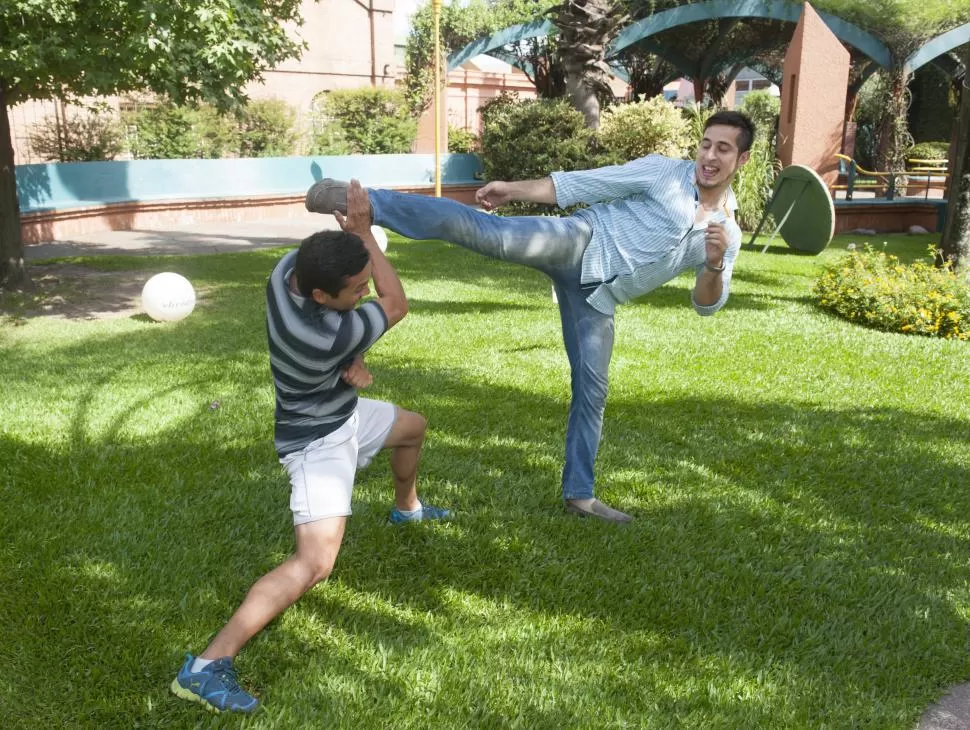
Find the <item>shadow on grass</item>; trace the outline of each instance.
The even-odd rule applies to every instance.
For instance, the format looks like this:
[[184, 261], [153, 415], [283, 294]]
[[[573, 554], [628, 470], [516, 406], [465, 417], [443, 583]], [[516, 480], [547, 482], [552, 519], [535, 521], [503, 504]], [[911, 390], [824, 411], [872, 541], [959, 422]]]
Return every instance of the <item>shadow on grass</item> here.
[[535, 305], [489, 301], [469, 301], [465, 299], [452, 302], [410, 298], [409, 303], [409, 310], [412, 315], [452, 315], [492, 313], [499, 317], [504, 313], [516, 311], [538, 311], [542, 309], [541, 303], [537, 301]]

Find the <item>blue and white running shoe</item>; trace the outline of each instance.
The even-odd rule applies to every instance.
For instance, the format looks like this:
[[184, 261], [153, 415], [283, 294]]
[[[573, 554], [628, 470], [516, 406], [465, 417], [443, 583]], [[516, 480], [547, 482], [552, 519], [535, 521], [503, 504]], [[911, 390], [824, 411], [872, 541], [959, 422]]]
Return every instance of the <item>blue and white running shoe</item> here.
[[195, 657], [187, 654], [186, 661], [171, 685], [172, 692], [180, 698], [200, 703], [208, 709], [217, 713], [225, 711], [251, 713], [259, 707], [259, 701], [240, 687], [232, 661], [229, 657], [224, 657], [212, 662], [198, 672], [191, 672]]

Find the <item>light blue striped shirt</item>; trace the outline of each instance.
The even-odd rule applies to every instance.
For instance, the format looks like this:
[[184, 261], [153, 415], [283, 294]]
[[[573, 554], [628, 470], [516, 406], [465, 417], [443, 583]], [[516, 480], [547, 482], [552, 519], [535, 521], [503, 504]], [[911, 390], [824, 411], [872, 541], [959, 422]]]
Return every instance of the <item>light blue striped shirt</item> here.
[[[708, 221], [695, 224], [698, 196], [694, 161], [675, 160], [658, 155], [650, 155], [625, 164], [583, 171], [551, 173], [560, 209], [581, 203], [591, 206], [574, 213], [589, 223], [592, 235], [583, 257], [581, 283], [594, 289], [586, 300], [601, 313], [612, 314], [616, 305], [658, 288], [684, 271], [693, 268], [699, 276], [704, 270], [705, 252], [704, 231]], [[725, 253], [721, 297], [710, 306], [702, 306], [692, 299], [693, 308], [701, 315], [713, 315], [727, 301], [733, 267], [740, 248], [741, 232], [733, 217], [737, 204], [733, 191], [728, 188], [724, 209], [711, 216], [710, 220], [725, 223], [730, 243]]]

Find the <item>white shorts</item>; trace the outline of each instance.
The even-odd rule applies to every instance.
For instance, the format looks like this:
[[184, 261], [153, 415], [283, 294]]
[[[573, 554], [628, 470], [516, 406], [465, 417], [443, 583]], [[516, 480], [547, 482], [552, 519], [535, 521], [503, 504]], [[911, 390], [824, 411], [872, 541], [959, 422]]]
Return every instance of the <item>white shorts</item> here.
[[312, 442], [302, 450], [290, 454], [279, 460], [289, 475], [291, 486], [290, 505], [295, 526], [325, 518], [351, 515], [351, 499], [356, 471], [366, 467], [374, 456], [382, 449], [396, 419], [397, 410], [393, 404], [359, 397], [355, 412], [340, 428], [324, 437]]

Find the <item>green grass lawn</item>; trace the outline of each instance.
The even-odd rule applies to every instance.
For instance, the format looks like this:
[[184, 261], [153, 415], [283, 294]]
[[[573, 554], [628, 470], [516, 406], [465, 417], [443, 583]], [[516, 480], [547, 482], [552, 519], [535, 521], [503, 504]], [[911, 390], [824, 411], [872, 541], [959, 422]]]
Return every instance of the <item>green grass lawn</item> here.
[[[252, 719], [213, 717], [167, 690], [186, 651], [199, 652], [227, 619], [254, 580], [284, 558], [293, 545], [287, 483], [272, 449], [272, 392], [264, 334], [264, 281], [283, 249], [192, 257], [100, 257], [74, 261], [105, 270], [178, 271], [204, 293], [196, 312], [180, 323], [155, 324], [140, 316], [92, 322], [38, 318], [0, 323], [0, 505], [0, 725], [6, 728], [202, 726], [392, 728], [913, 728], [925, 707], [970, 671], [970, 344], [875, 332], [835, 319], [814, 307], [809, 293], [821, 266], [860, 238], [839, 237], [821, 257], [799, 256], [781, 247], [741, 253], [728, 306], [713, 318], [698, 318], [689, 305], [689, 276], [620, 309], [600, 465], [598, 496], [637, 517], [626, 527], [566, 517], [558, 493], [568, 395], [568, 370], [549, 286], [539, 274], [486, 260], [452, 246], [392, 238], [390, 251], [411, 299], [411, 315], [368, 354], [375, 382], [369, 394], [426, 414], [430, 427], [420, 483], [424, 498], [457, 511], [453, 523], [392, 528], [390, 472], [385, 458], [360, 475], [347, 535], [335, 572], [254, 640], [238, 658], [242, 680], [265, 704]], [[877, 237], [905, 259], [924, 254], [929, 237]]]

